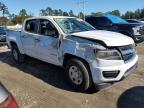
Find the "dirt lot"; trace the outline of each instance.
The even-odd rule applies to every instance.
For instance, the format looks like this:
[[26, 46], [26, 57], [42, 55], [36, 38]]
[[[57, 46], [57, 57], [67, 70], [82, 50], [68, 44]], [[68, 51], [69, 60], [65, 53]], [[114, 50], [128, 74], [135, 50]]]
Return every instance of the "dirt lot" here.
[[0, 81], [12, 92], [15, 97], [21, 108], [143, 108], [144, 106], [144, 50], [143, 46], [144, 44], [141, 44], [137, 46], [137, 47], [139, 55], [139, 66], [135, 72], [126, 79], [124, 81], [120, 82], [117, 84], [104, 90], [97, 92], [93, 90], [92, 90], [88, 93], [84, 93], [74, 92], [67, 84], [64, 77], [64, 70], [58, 67], [48, 64], [32, 59], [28, 59], [27, 62], [21, 65], [16, 65], [12, 59], [11, 60], [10, 51], [6, 48], [8, 47], [0, 47]]

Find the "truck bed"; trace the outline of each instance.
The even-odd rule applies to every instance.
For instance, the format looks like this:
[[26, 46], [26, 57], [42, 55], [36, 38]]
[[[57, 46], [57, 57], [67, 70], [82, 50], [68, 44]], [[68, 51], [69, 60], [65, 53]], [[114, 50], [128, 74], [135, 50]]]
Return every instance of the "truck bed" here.
[[13, 42], [17, 42], [15, 43], [19, 46], [17, 47], [21, 47], [20, 49], [22, 49], [22, 43], [21, 38], [21, 29], [8, 29], [7, 32], [7, 38], [6, 36], [7, 43], [9, 47], [10, 48], [11, 48], [11, 44], [9, 43]]

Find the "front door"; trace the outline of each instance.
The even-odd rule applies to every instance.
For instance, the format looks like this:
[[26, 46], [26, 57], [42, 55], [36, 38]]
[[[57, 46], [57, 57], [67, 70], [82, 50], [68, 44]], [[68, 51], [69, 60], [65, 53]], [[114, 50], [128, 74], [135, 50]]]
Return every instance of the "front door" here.
[[56, 28], [54, 26], [49, 20], [45, 19], [41, 19], [40, 21], [39, 19], [39, 35], [36, 40], [36, 47], [37, 53], [41, 60], [42, 59], [44, 61], [54, 64], [55, 64], [59, 65], [58, 54], [58, 49], [59, 45], [58, 47], [59, 43], [58, 45], [59, 41], [58, 32]]

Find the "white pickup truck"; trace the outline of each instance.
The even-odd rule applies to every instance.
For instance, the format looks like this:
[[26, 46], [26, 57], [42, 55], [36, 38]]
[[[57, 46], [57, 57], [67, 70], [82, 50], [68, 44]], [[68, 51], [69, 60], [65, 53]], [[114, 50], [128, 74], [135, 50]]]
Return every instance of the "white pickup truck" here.
[[25, 55], [50, 63], [55, 65], [64, 67], [66, 71], [66, 77], [70, 83], [72, 87], [79, 90], [84, 91], [94, 85], [99, 89], [101, 89], [121, 80], [130, 74], [137, 66], [138, 57], [135, 48], [134, 42], [131, 38], [119, 33], [116, 33], [108, 31], [97, 30], [87, 23], [77, 18], [58, 16], [47, 16], [43, 17], [36, 17], [30, 18], [25, 20], [23, 26], [21, 30], [9, 30], [7, 40], [8, 44], [11, 49], [12, 55], [14, 59], [18, 64], [24, 62]]

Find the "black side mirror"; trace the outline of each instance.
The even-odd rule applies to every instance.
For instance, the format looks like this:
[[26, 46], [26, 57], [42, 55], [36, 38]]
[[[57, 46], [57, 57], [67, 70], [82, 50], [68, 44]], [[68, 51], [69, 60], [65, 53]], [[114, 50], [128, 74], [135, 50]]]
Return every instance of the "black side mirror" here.
[[50, 30], [46, 30], [45, 33], [47, 36], [52, 36], [56, 38], [57, 38], [59, 34], [57, 30], [56, 29], [52, 29]]

